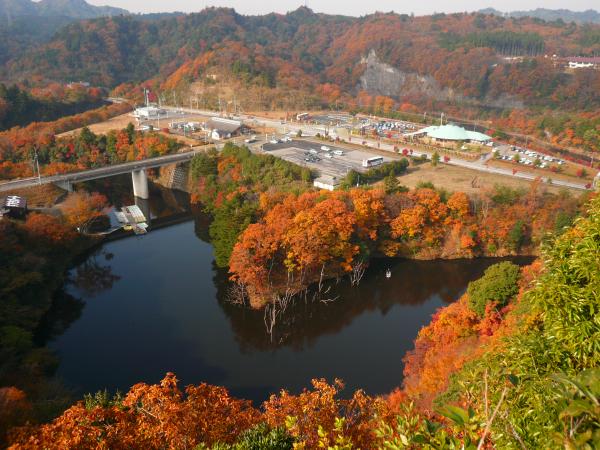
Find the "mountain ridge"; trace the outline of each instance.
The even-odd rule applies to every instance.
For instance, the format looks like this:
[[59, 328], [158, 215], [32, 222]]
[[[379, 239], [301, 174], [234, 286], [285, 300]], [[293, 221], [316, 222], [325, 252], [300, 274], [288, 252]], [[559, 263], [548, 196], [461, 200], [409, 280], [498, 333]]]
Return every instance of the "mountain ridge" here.
[[503, 12], [491, 7], [482, 9], [477, 12], [485, 14], [492, 14], [504, 17], [512, 17], [516, 18], [527, 17], [535, 18], [551, 22], [561, 20], [564, 22], [573, 22], [582, 24], [587, 23], [592, 23], [596, 24], [600, 23], [600, 12], [593, 9], [588, 9], [584, 11], [574, 11], [567, 9], [557, 9], [539, 8], [532, 10], [518, 10], [507, 12]]
[[95, 6], [88, 3], [84, 0], [42, 0], [38, 3], [31, 0], [0, 0], [0, 23], [6, 24], [10, 24], [17, 19], [25, 17], [66, 17], [72, 19], [90, 19], [105, 16], [125, 15], [130, 13], [125, 9], [108, 6]]

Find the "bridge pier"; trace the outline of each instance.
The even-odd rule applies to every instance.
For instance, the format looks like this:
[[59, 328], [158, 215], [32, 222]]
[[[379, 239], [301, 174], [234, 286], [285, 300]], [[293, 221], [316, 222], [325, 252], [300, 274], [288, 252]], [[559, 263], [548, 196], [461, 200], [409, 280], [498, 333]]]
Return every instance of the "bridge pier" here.
[[141, 169], [132, 171], [132, 179], [134, 196], [138, 198], [145, 199], [149, 199], [149, 195], [148, 180], [147, 175], [145, 169]]
[[73, 184], [71, 181], [67, 180], [61, 180], [63, 181], [58, 181], [54, 183], [56, 186], [68, 192], [73, 192]]
[[140, 209], [144, 215], [146, 219], [146, 223], [151, 226], [151, 216], [150, 203], [148, 199], [141, 198], [136, 196], [134, 199], [135, 203]]

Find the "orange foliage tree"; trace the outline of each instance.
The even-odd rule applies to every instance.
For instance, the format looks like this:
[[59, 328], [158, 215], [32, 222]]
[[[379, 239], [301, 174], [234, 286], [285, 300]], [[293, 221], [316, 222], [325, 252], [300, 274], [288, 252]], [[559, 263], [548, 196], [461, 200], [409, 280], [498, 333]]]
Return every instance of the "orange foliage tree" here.
[[211, 446], [218, 443], [234, 443], [241, 433], [262, 422], [274, 427], [284, 427], [294, 437], [299, 448], [316, 448], [319, 441], [340, 431], [335, 429], [337, 419], [344, 419], [343, 433], [361, 448], [372, 448], [376, 442], [375, 428], [379, 421], [390, 419], [389, 409], [383, 400], [370, 397], [358, 390], [349, 400], [339, 399], [338, 394], [343, 385], [338, 379], [332, 386], [323, 380], [313, 380], [313, 390], [304, 390], [300, 395], [292, 395], [284, 391], [264, 403], [263, 412], [252, 407], [251, 402], [232, 398], [224, 388], [209, 385], [187, 386], [183, 392], [178, 388], [175, 376], [169, 372], [158, 385], [136, 384], [121, 400], [91, 399], [74, 405], [51, 423], [37, 426], [27, 426], [13, 429], [9, 437], [12, 450], [23, 449], [105, 448], [118, 449], [172, 449], [193, 448], [200, 444]]
[[79, 191], [70, 194], [60, 206], [64, 216], [66, 224], [74, 228], [78, 227], [96, 217], [101, 216], [104, 210], [107, 206], [107, 200], [104, 195], [97, 193], [90, 193]]
[[15, 429], [11, 434], [12, 449], [28, 449], [101, 448], [124, 449], [172, 449], [191, 448], [200, 443], [211, 445], [218, 442], [231, 443], [243, 431], [258, 423], [260, 416], [258, 411], [252, 407], [250, 401], [233, 399], [224, 388], [202, 384], [198, 386], [187, 386], [184, 393], [178, 388], [175, 376], [169, 373], [158, 385], [136, 384], [122, 400], [106, 405], [77, 403], [51, 423], [37, 427], [31, 426]]

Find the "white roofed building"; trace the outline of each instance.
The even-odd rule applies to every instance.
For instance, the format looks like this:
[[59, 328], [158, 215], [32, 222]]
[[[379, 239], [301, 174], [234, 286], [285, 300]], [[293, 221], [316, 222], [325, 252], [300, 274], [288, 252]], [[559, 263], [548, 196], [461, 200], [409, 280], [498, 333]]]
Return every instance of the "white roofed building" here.
[[426, 127], [415, 132], [410, 133], [403, 135], [406, 137], [427, 137], [436, 141], [460, 141], [480, 143], [484, 143], [492, 140], [492, 138], [485, 134], [473, 131], [466, 130], [465, 128], [452, 124], [448, 124], [446, 125]]
[[136, 108], [133, 114], [135, 117], [141, 120], [156, 119], [161, 116], [166, 115], [166, 110], [162, 109], [155, 106], [145, 106], [143, 107]]

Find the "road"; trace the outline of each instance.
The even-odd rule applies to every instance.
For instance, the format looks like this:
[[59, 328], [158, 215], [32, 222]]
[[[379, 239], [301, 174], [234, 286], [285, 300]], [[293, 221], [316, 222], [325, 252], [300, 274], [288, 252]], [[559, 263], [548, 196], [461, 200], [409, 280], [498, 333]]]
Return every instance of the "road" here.
[[[146, 168], [157, 167], [171, 163], [188, 160], [201, 150], [193, 150], [188, 152], [105, 167], [79, 172], [40, 178], [42, 184], [52, 183], [85, 181], [130, 172], [138, 168]], [[295, 133], [302, 129], [304, 135], [314, 135], [318, 132], [322, 132], [322, 126], [303, 123], [282, 123], [278, 120], [254, 116], [239, 114], [235, 118], [252, 127], [265, 127], [274, 129], [280, 134]], [[491, 167], [486, 164], [491, 155], [487, 155], [476, 161], [470, 161], [452, 157], [446, 164], [453, 165], [483, 172], [528, 180], [536, 179], [537, 175], [521, 171], [514, 173], [510, 170], [496, 167]], [[13, 189], [30, 187], [40, 184], [36, 178], [16, 180], [0, 184], [0, 192], [5, 192]], [[366, 151], [370, 148], [395, 154], [394, 145], [365, 137], [359, 139], [367, 144], [362, 148]], [[187, 108], [178, 108], [163, 106], [163, 109], [210, 117], [218, 117], [219, 113], [211, 111]], [[586, 184], [560, 180], [552, 180], [552, 185], [581, 190], [587, 190]], [[408, 143], [402, 146], [413, 150], [413, 155], [419, 156], [424, 155], [431, 160], [432, 153], [412, 147]], [[550, 178], [542, 178], [542, 182], [548, 182]], [[110, 99], [114, 101], [119, 99]]]
[[94, 169], [51, 176], [46, 176], [39, 179], [36, 177], [21, 179], [0, 183], [0, 193], [8, 191], [36, 186], [40, 184], [59, 183], [68, 183], [88, 181], [131, 172], [135, 170], [158, 167], [174, 163], [187, 161], [191, 160], [194, 155], [204, 151], [204, 148], [192, 148], [191, 150], [184, 152], [136, 161], [113, 165]]
[[[313, 136], [322, 129], [322, 126], [302, 123], [287, 123], [283, 124], [278, 120], [240, 114], [236, 118], [251, 126], [262, 126], [275, 129], [281, 134], [292, 132], [296, 132], [300, 130]], [[458, 166], [482, 172], [527, 180], [534, 180], [539, 177], [534, 174], [522, 171], [512, 172], [512, 170], [489, 166], [485, 163], [492, 157], [491, 153], [476, 161], [470, 161], [452, 157], [446, 164]], [[394, 153], [394, 145], [365, 137], [359, 139], [366, 142], [365, 150], [371, 148], [383, 151], [388, 151]], [[552, 179], [551, 181], [552, 185], [581, 190], [588, 190], [585, 184], [581, 183]], [[177, 108], [189, 113], [210, 116], [218, 116], [219, 114], [213, 111], [198, 110], [186, 108]], [[432, 153], [412, 147], [413, 155], [419, 156], [424, 155], [431, 160]], [[547, 183], [551, 177], [546, 177], [541, 180]], [[402, 144], [402, 146], [411, 149], [410, 144]], [[172, 108], [165, 107], [167, 110]]]

